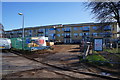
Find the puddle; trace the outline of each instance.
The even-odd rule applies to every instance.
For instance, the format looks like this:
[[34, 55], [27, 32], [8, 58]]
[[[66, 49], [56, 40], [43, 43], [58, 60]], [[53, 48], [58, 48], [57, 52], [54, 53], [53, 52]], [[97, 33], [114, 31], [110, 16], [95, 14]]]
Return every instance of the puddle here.
[[105, 72], [101, 72], [101, 74], [106, 76], [110, 76], [112, 74]]

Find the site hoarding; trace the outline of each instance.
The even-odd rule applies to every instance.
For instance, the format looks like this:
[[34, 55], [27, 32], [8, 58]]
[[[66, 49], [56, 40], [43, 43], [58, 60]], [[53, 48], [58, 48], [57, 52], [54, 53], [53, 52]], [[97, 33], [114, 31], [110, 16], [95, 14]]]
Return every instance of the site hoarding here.
[[25, 37], [23, 42], [22, 39], [23, 38], [11, 38], [12, 43], [12, 47], [16, 49], [22, 49], [22, 44], [24, 44], [24, 50], [37, 50], [46, 48], [46, 38], [43, 36], [39, 37]]
[[101, 38], [95, 38], [94, 41], [94, 51], [103, 51], [103, 39]]

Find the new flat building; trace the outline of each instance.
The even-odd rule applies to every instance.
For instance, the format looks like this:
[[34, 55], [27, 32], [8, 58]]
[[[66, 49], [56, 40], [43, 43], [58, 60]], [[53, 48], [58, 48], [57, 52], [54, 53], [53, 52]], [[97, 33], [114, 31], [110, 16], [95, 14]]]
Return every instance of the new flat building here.
[[[43, 26], [33, 27], [25, 28], [25, 37], [35, 37], [44, 36], [48, 37], [49, 42], [50, 41], [53, 41], [65, 43], [78, 43], [82, 40], [83, 40], [87, 39], [85, 40], [91, 41], [95, 38], [103, 38], [103, 39], [105, 43], [113, 41], [115, 41], [120, 38], [120, 34], [117, 34], [120, 32], [120, 28], [117, 25], [117, 23], [108, 23], [110, 24], [104, 23], [105, 24], [97, 23], [82, 23], [80, 24], [67, 24], [63, 25], [61, 24], [57, 25], [53, 25]], [[22, 37], [22, 29], [14, 29], [16, 30], [5, 31], [5, 35], [7, 38], [11, 38]]]
[[65, 43], [76, 43], [80, 42], [80, 41], [85, 39], [89, 40], [89, 41], [94, 39], [95, 38], [103, 38], [104, 40], [104, 42], [108, 42], [116, 40], [120, 37], [120, 34], [116, 34], [119, 32], [120, 32], [120, 29], [117, 25], [117, 23], [110, 23], [109, 25], [98, 23], [85, 23], [81, 24], [73, 24], [63, 25], [63, 27], [60, 27], [56, 29], [56, 33], [57, 37], [56, 35], [56, 40], [61, 41]]
[[[45, 36], [49, 38], [49, 40], [54, 41], [55, 40], [55, 36], [56, 28], [60, 26], [61, 26], [61, 24], [59, 25], [52, 25], [44, 26], [40, 26], [34, 27], [24, 28], [24, 36], [27, 37], [34, 37]], [[5, 36], [8, 38], [13, 38], [22, 37], [22, 28], [20, 29], [16, 29], [8, 31], [5, 31]]]

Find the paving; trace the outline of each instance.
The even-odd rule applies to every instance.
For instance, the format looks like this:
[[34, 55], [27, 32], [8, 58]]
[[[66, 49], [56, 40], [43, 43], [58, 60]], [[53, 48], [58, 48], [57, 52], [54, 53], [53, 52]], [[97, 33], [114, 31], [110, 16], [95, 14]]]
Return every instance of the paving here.
[[1, 53], [2, 55], [2, 73], [3, 75], [17, 72], [31, 69], [45, 67], [45, 66], [41, 64], [27, 59], [23, 57], [21, 57], [15, 54], [11, 53]]

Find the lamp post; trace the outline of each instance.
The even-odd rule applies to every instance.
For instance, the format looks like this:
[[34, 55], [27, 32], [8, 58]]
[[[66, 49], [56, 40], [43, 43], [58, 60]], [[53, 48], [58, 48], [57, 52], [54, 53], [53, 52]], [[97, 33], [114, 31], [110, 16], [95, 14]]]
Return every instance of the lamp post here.
[[23, 13], [19, 13], [17, 14], [23, 16], [22, 25], [22, 50], [24, 50], [24, 14]]

